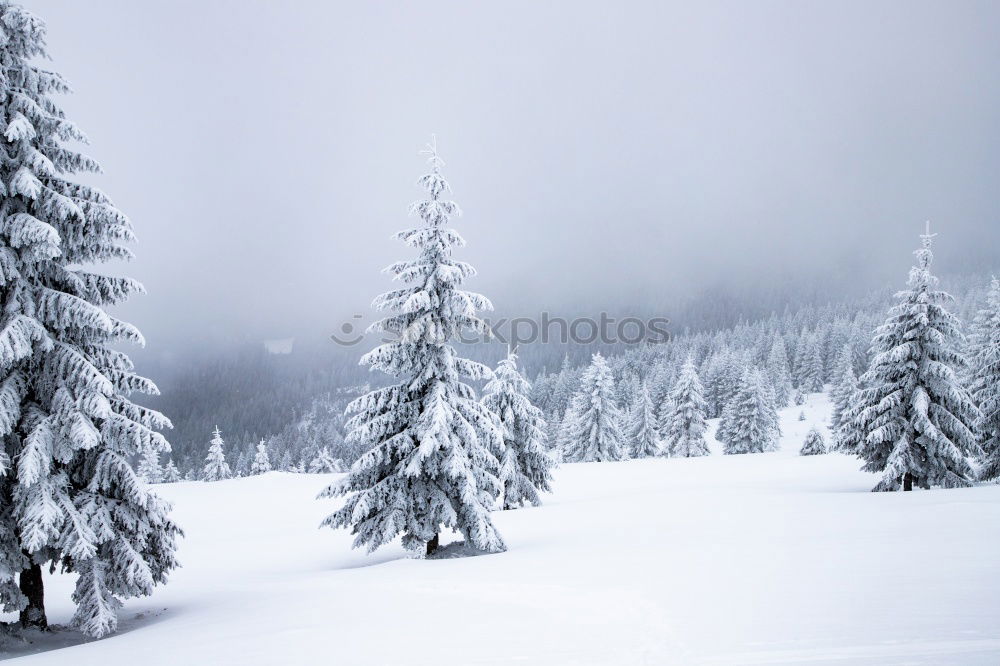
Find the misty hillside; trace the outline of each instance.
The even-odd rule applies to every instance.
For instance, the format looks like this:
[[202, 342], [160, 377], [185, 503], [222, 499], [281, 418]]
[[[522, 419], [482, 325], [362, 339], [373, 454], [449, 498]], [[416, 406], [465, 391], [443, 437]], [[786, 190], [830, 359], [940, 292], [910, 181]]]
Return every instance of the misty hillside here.
[[[247, 474], [254, 449], [261, 439], [268, 440], [272, 455], [289, 467], [308, 466], [322, 446], [329, 446], [335, 455], [349, 462], [359, 453], [344, 443], [344, 406], [367, 384], [384, 381], [358, 365], [358, 358], [372, 343], [340, 348], [330, 339], [296, 345], [290, 354], [270, 354], [262, 343], [247, 343], [199, 357], [144, 358], [139, 369], [156, 379], [163, 395], [147, 401], [172, 419], [174, 427], [169, 433], [174, 459], [183, 472], [201, 467], [212, 431], [217, 425], [222, 431], [238, 472]], [[860, 297], [779, 309], [766, 297], [761, 305], [745, 299], [738, 310], [719, 298], [692, 299], [679, 320], [670, 320], [673, 342], [641, 350], [622, 344], [524, 344], [517, 350], [531, 379], [560, 372], [566, 363], [577, 375], [595, 350], [614, 355], [619, 382], [626, 378], [638, 354], [647, 364], [663, 358], [674, 367], [660, 373], [648, 388], [659, 396], [670, 389], [684, 351], [695, 346], [699, 363], [712, 353], [711, 346], [753, 347], [763, 361], [762, 343], [774, 328], [782, 331], [794, 350], [794, 338], [804, 328], [813, 329], [823, 337], [824, 380], [831, 381], [843, 337], [841, 329], [848, 321], [855, 327], [853, 345], [858, 358], [858, 373], [864, 367], [871, 331], [881, 322], [895, 289], [885, 288]], [[954, 310], [967, 322], [984, 301], [989, 274], [946, 276], [944, 283], [956, 297]], [[506, 352], [507, 344], [498, 341], [463, 347], [466, 354], [491, 365]], [[753, 343], [740, 339], [739, 329], [753, 323], [757, 328]], [[550, 420], [561, 418], [566, 399], [545, 409]], [[803, 294], [787, 303], [815, 297]]]

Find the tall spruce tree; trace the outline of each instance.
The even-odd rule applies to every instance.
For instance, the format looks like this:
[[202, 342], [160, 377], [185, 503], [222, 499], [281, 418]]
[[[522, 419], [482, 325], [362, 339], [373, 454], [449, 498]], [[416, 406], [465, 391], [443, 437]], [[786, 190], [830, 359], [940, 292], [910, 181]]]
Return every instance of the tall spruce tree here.
[[545, 447], [545, 434], [546, 424], [541, 411], [530, 402], [530, 385], [517, 368], [517, 356], [513, 351], [500, 361], [492, 379], [484, 387], [483, 404], [499, 417], [503, 430], [503, 452], [500, 457], [499, 476], [503, 509], [512, 509], [529, 502], [536, 506], [540, 504], [539, 491], [550, 492], [551, 470], [554, 464]]
[[706, 402], [708, 406], [708, 416], [713, 417], [721, 416], [727, 405], [731, 403], [739, 389], [742, 376], [747, 366], [747, 360], [743, 354], [738, 351], [725, 348], [713, 356], [705, 371], [706, 380], [704, 385]]
[[843, 416], [848, 407], [851, 400], [858, 387], [857, 379], [854, 372], [854, 354], [852, 345], [848, 344], [843, 347], [837, 362], [834, 377], [834, 382], [831, 386], [830, 395], [832, 403], [831, 426], [834, 432], [840, 429]]
[[989, 480], [1000, 477], [1000, 281], [993, 277], [988, 295], [986, 307], [978, 312], [973, 324], [970, 337], [970, 363], [973, 377], [971, 387], [972, 396], [980, 411], [976, 425], [983, 456], [983, 465], [980, 470], [980, 479]]
[[659, 455], [661, 449], [651, 397], [646, 382], [641, 381], [637, 384], [628, 422], [628, 436], [630, 448], [631, 458], [643, 458]]
[[806, 375], [809, 368], [809, 364], [808, 360], [809, 356], [811, 335], [807, 329], [803, 327], [796, 339], [795, 350], [794, 356], [791, 360], [791, 371], [794, 388], [804, 392], [808, 389], [803, 388], [808, 381]]
[[567, 353], [563, 358], [560, 370], [554, 377], [552, 381], [552, 392], [549, 406], [552, 411], [557, 414], [564, 412], [570, 405], [576, 386], [576, 374], [574, 370], [570, 365]]
[[726, 406], [717, 429], [716, 438], [723, 443], [723, 453], [728, 454], [756, 453], [776, 450], [781, 432], [779, 426], [770, 382], [758, 368], [748, 367], [744, 373], [738, 390], [732, 401]]
[[616, 389], [616, 397], [617, 403], [623, 415], [624, 423], [631, 423], [631, 413], [636, 404], [643, 382], [642, 378], [633, 373], [623, 373], [615, 383]]
[[211, 482], [228, 479], [233, 475], [226, 459], [224, 452], [224, 441], [217, 425], [214, 430], [203, 470], [203, 480]]
[[709, 418], [715, 418], [720, 416], [725, 404], [721, 402], [722, 386], [725, 379], [724, 373], [728, 351], [724, 349], [714, 353], [704, 361], [700, 373], [703, 383], [707, 411], [706, 413]]
[[549, 410], [549, 406], [552, 390], [552, 379], [547, 375], [544, 366], [542, 370], [537, 374], [531, 388], [529, 398], [533, 404], [545, 413]]
[[559, 440], [559, 433], [561, 428], [562, 418], [558, 415], [553, 415], [546, 418], [545, 442], [548, 452], [557, 464], [561, 457], [558, 452]]
[[583, 373], [579, 392], [574, 396], [571, 409], [572, 417], [565, 456], [566, 460], [574, 462], [615, 461], [624, 459], [626, 452], [622, 440], [620, 413], [615, 403], [615, 394], [613, 377], [607, 362], [599, 352], [592, 357], [592, 362]]
[[671, 401], [672, 407], [663, 436], [665, 443], [664, 450], [667, 455], [678, 457], [690, 457], [708, 455], [709, 451], [704, 435], [707, 427], [705, 422], [706, 406], [702, 395], [703, 391], [693, 360], [689, 358], [682, 368]]
[[653, 404], [657, 432], [663, 434], [666, 430], [672, 408], [671, 398], [675, 382], [675, 378], [671, 376], [672, 366], [662, 361], [656, 365], [651, 373], [648, 382], [650, 397]]
[[841, 410], [837, 426], [833, 430], [833, 440], [829, 449], [851, 455], [857, 455], [859, 447], [864, 436], [860, 422], [859, 415], [863, 407], [860, 397], [861, 389], [860, 381], [856, 381], [857, 388], [849, 395], [845, 407]]
[[559, 427], [556, 433], [555, 443], [553, 449], [557, 462], [561, 463], [566, 460], [567, 452], [571, 450], [572, 444], [572, 437], [575, 430], [576, 418], [571, 404], [564, 412], [562, 417], [559, 423]]
[[925, 488], [935, 485], [950, 487], [968, 486], [973, 473], [966, 456], [978, 449], [973, 429], [978, 412], [967, 389], [959, 381], [956, 371], [964, 366], [965, 360], [957, 351], [963, 339], [957, 318], [945, 309], [945, 304], [953, 299], [948, 293], [934, 289], [939, 281], [930, 273], [932, 236], [929, 231], [921, 236], [921, 247], [915, 251], [916, 264], [910, 271], [907, 290], [896, 293], [897, 304], [889, 310], [888, 320], [876, 331], [872, 344], [873, 359], [861, 381], [863, 388], [857, 394], [857, 427], [861, 436], [856, 452], [865, 460], [862, 470], [883, 474], [875, 491], [911, 490], [914, 485]]
[[783, 336], [777, 335], [771, 347], [767, 361], [766, 370], [774, 391], [776, 408], [782, 408], [788, 406], [793, 390], [789, 368], [787, 353]]
[[366, 449], [347, 475], [324, 490], [319, 497], [348, 496], [343, 506], [323, 521], [323, 526], [351, 528], [355, 547], [365, 545], [370, 552], [400, 534], [407, 549], [424, 548], [429, 555], [438, 547], [440, 530], [450, 527], [460, 531], [470, 545], [489, 552], [503, 551], [506, 547], [489, 514], [500, 489], [497, 455], [502, 451], [503, 433], [497, 417], [477, 400], [474, 390], [461, 379], [486, 380], [493, 374], [486, 366], [460, 357], [449, 343], [464, 329], [487, 335], [489, 329], [476, 312], [493, 307], [484, 296], [459, 289], [461, 284], [476, 273], [471, 265], [452, 259], [452, 248], [465, 244], [460, 235], [448, 226], [449, 218], [460, 213], [456, 203], [441, 197], [450, 189], [441, 172], [442, 163], [433, 144], [428, 147], [430, 172], [419, 180], [429, 196], [410, 207], [422, 220], [421, 226], [398, 233], [397, 238], [419, 250], [418, 258], [393, 264], [386, 271], [408, 286], [384, 294], [373, 301], [376, 309], [397, 311], [368, 329], [398, 337], [366, 354], [361, 362], [400, 380], [354, 400], [346, 409], [350, 415], [348, 441]]
[[824, 367], [820, 335], [817, 330], [802, 343], [804, 347], [802, 364], [800, 368], [800, 389], [806, 393], [823, 391]]
[[4, 147], [0, 178], [0, 427], [4, 441], [0, 453], [0, 604], [5, 612], [18, 612], [23, 626], [46, 627], [42, 567], [50, 564], [76, 574], [74, 624], [84, 633], [97, 638], [115, 630], [121, 598], [149, 594], [177, 564], [173, 554], [179, 529], [168, 517], [170, 507], [139, 480], [128, 460], [146, 449], [169, 451], [169, 444], [157, 430], [170, 426], [165, 416], [130, 402], [130, 393], [157, 393], [154, 383], [136, 374], [120, 343], [144, 343], [138, 329], [109, 315], [104, 309], [143, 291], [136, 280], [91, 271], [95, 264], [132, 258], [126, 244], [134, 240], [131, 223], [100, 190], [73, 181], [74, 174], [99, 171], [99, 166], [72, 146], [86, 139], [51, 97], [70, 90], [60, 75], [32, 64], [46, 57], [44, 23], [15, 3], [0, 0], [0, 90], [0, 125]]

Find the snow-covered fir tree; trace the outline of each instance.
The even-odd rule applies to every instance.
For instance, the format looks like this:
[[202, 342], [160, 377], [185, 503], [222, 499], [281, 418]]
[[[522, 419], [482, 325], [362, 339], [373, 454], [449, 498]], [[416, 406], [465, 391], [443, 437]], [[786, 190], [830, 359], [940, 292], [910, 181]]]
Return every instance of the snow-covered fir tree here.
[[642, 458], [655, 456], [660, 454], [661, 448], [651, 397], [645, 382], [639, 382], [636, 386], [636, 390], [628, 419], [628, 440], [631, 458]]
[[690, 457], [708, 455], [709, 451], [704, 435], [707, 427], [705, 422], [706, 410], [702, 387], [693, 360], [689, 357], [683, 366], [671, 399], [672, 407], [666, 428], [663, 433], [664, 441], [664, 451], [668, 456], [683, 457]]
[[726, 406], [718, 427], [716, 437], [723, 445], [723, 453], [730, 454], [757, 453], [776, 449], [780, 435], [780, 430], [770, 382], [760, 370], [750, 366], [744, 373], [737, 393], [730, 404]]
[[720, 417], [725, 408], [732, 400], [739, 389], [741, 378], [746, 367], [745, 360], [741, 354], [728, 349], [723, 349], [710, 359], [704, 373], [705, 380], [704, 385], [706, 403], [708, 407], [709, 418]]
[[596, 353], [582, 376], [580, 389], [571, 402], [572, 421], [564, 456], [566, 460], [576, 462], [615, 461], [625, 458], [626, 452], [622, 439], [620, 413], [615, 403], [614, 379], [607, 363], [601, 353]]
[[567, 453], [571, 448], [577, 420], [571, 404], [564, 412], [557, 433], [555, 444], [553, 448], [557, 462], [560, 463], [567, 459]]
[[168, 459], [164, 467], [163, 480], [164, 483], [175, 483], [181, 481], [182, 476], [178, 468], [171, 457]]
[[[654, 398], [654, 411], [656, 426], [656, 431], [661, 434], [661, 445], [663, 444], [663, 433], [667, 432], [669, 428], [671, 419], [673, 415], [675, 406], [673, 400], [673, 385], [670, 392], [665, 393], [660, 392], [659, 403]], [[661, 454], [666, 452], [661, 446]]]
[[654, 369], [648, 382], [650, 397], [653, 404], [657, 432], [661, 434], [666, 432], [672, 410], [672, 394], [676, 381], [672, 371], [672, 363], [669, 368], [667, 364], [660, 362]]
[[768, 356], [766, 369], [773, 388], [776, 408], [782, 408], [788, 406], [793, 391], [789, 369], [786, 347], [783, 337], [776, 335]]
[[976, 426], [983, 457], [980, 478], [986, 480], [1000, 478], [1000, 280], [993, 278], [988, 294], [986, 306], [976, 314], [970, 333], [971, 395], [980, 412]]
[[328, 447], [322, 447], [310, 463], [308, 469], [309, 473], [340, 473], [345, 470], [341, 461], [333, 457]]
[[344, 506], [324, 520], [323, 525], [350, 528], [355, 536], [354, 545], [373, 550], [401, 534], [404, 547], [432, 553], [438, 547], [440, 530], [452, 527], [463, 534], [468, 545], [490, 552], [505, 551], [505, 543], [491, 521], [490, 511], [500, 491], [497, 455], [502, 451], [503, 435], [498, 418], [477, 400], [473, 389], [461, 379], [483, 380], [492, 376], [489, 368], [458, 356], [449, 342], [465, 329], [487, 336], [489, 328], [476, 312], [493, 307], [484, 296], [458, 288], [475, 273], [471, 265], [452, 258], [452, 249], [465, 243], [456, 231], [448, 226], [449, 218], [460, 213], [457, 204], [441, 197], [450, 189], [440, 170], [443, 164], [433, 144], [428, 149], [431, 171], [419, 180], [429, 195], [410, 209], [422, 219], [421, 226], [401, 232], [396, 237], [419, 250], [419, 258], [390, 265], [386, 271], [407, 285], [376, 298], [374, 308], [396, 312], [368, 329], [399, 337], [364, 355], [362, 362], [397, 379], [397, 383], [368, 393], [349, 404], [348, 440], [367, 449], [346, 476], [324, 489], [320, 497], [348, 496]]
[[848, 408], [854, 394], [858, 388], [857, 378], [854, 372], [854, 354], [852, 345], [848, 344], [844, 346], [838, 359], [834, 375], [834, 382], [831, 386], [830, 395], [832, 403], [831, 426], [835, 432], [840, 429], [842, 416]]
[[568, 355], [564, 355], [559, 373], [555, 377], [552, 388], [552, 393], [549, 406], [552, 412], [557, 413], [563, 413], [569, 406], [576, 390], [577, 378], [575, 370], [570, 365]]
[[236, 478], [244, 477], [249, 475], [252, 463], [252, 459], [248, 450], [242, 450], [237, 457], [236, 464], [231, 469], [232, 475]]
[[507, 357], [499, 362], [493, 377], [484, 388], [483, 404], [499, 417], [504, 433], [504, 449], [500, 457], [499, 478], [501, 485], [501, 504], [504, 509], [511, 509], [529, 502], [536, 506], [540, 504], [539, 491], [550, 492], [551, 470], [554, 464], [545, 447], [545, 432], [546, 424], [541, 411], [529, 401], [530, 385], [517, 368], [517, 355], [511, 351]]
[[888, 320], [876, 331], [871, 347], [873, 355], [869, 369], [861, 379], [862, 388], [857, 392], [856, 425], [861, 436], [856, 451], [864, 460], [863, 470], [883, 474], [875, 491], [911, 490], [914, 485], [925, 488], [935, 485], [954, 487], [970, 485], [973, 474], [967, 457], [978, 448], [973, 429], [979, 413], [968, 391], [959, 380], [956, 371], [964, 366], [965, 360], [957, 351], [963, 339], [957, 318], [945, 308], [952, 296], [936, 288], [938, 280], [930, 273], [932, 236], [929, 231], [921, 236], [921, 247], [915, 252], [916, 264], [910, 271], [907, 290], [896, 293], [897, 304], [889, 310]]
[[157, 448], [152, 446], [145, 446], [141, 452], [137, 472], [139, 478], [148, 484], [153, 484], [160, 483], [163, 479], [163, 471], [160, 465], [159, 458], [159, 452]]
[[857, 388], [848, 399], [843, 409], [841, 409], [837, 427], [833, 431], [833, 439], [830, 449], [836, 451], [850, 455], [857, 455], [862, 441], [865, 437], [860, 416], [866, 407], [861, 398], [862, 389], [861, 380], [865, 378], [864, 375], [855, 382]]
[[533, 404], [545, 413], [548, 409], [548, 402], [550, 397], [551, 391], [550, 379], [546, 372], [545, 367], [535, 376], [535, 380], [531, 384], [531, 390], [529, 398]]
[[815, 426], [808, 431], [806, 438], [800, 451], [800, 455], [816, 455], [827, 453], [825, 442], [819, 430]]
[[327, 449], [320, 449], [316, 453], [310, 461], [306, 469], [311, 474], [328, 473], [328, 464], [333, 461]]
[[795, 339], [794, 354], [790, 359], [790, 369], [792, 381], [795, 388], [801, 390], [805, 382], [804, 374], [808, 367], [807, 358], [809, 354], [810, 344], [810, 335], [808, 329], [802, 328]]
[[553, 461], [558, 462], [559, 458], [556, 454], [558, 443], [560, 428], [562, 420], [560, 415], [556, 415], [545, 418], [546, 425], [544, 441]]
[[210, 442], [205, 464], [202, 473], [202, 477], [204, 481], [212, 482], [230, 478], [232, 474], [224, 453], [224, 441], [217, 425], [213, 432], [213, 436]]
[[623, 375], [615, 384], [616, 388], [616, 401], [623, 415], [624, 423], [629, 423], [631, 412], [635, 405], [640, 392], [642, 388], [643, 381], [640, 377], [632, 373], [628, 373]]
[[821, 349], [821, 344], [818, 331], [808, 337], [807, 341], [802, 342], [804, 349], [800, 371], [800, 381], [799, 388], [805, 393], [819, 392], [823, 390], [824, 364]]
[[719, 395], [720, 391], [719, 386], [724, 368], [725, 360], [723, 355], [725, 351], [716, 351], [707, 357], [700, 368], [699, 375], [703, 384], [707, 413], [708, 418], [714, 418], [720, 415], [724, 405], [720, 404]]
[[271, 471], [271, 465], [266, 442], [264, 439], [261, 439], [256, 448], [256, 452], [251, 467], [251, 474], [256, 475], [266, 473]]
[[50, 565], [76, 574], [73, 624], [88, 636], [100, 637], [117, 629], [116, 611], [123, 598], [149, 594], [177, 564], [174, 555], [178, 527], [168, 517], [170, 507], [139, 480], [128, 460], [147, 448], [168, 452], [169, 444], [157, 431], [171, 424], [161, 414], [130, 402], [130, 393], [157, 393], [154, 383], [137, 375], [121, 343], [144, 343], [139, 330], [104, 310], [143, 290], [138, 281], [94, 270], [93, 265], [132, 258], [126, 244], [133, 240], [132, 224], [99, 189], [72, 181], [76, 174], [98, 172], [99, 166], [72, 146], [86, 137], [65, 116], [53, 96], [70, 90], [60, 75], [32, 64], [45, 58], [45, 23], [15, 3], [0, 0], [0, 90], [0, 130], [4, 147], [0, 176], [0, 303], [0, 432], [0, 607], [6, 612], [19, 612], [22, 626], [46, 627], [42, 568]]

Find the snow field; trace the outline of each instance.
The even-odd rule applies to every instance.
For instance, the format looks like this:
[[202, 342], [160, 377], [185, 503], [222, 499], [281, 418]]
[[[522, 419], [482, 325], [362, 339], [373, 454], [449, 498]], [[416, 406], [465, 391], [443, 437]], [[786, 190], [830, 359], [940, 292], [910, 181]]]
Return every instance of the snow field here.
[[[772, 453], [722, 457], [714, 440], [710, 457], [564, 465], [555, 471], [554, 491], [541, 507], [494, 513], [510, 551], [497, 555], [431, 560], [412, 559], [396, 544], [370, 555], [350, 549], [350, 534], [316, 527], [336, 503], [313, 498], [335, 475], [269, 474], [215, 483], [188, 482], [158, 486], [158, 492], [175, 502], [175, 518], [187, 533], [178, 551], [182, 566], [152, 598], [127, 601], [120, 634], [88, 643], [66, 630], [7, 651], [25, 664], [311, 664], [332, 658], [339, 664], [421, 664], [908, 663], [1000, 663], [1000, 531], [1000, 485], [904, 493], [870, 493], [876, 477], [858, 471], [859, 461], [839, 454], [805, 457], [796, 455], [809, 428], [825, 422], [830, 406], [824, 395], [812, 394], [805, 405], [782, 409], [782, 450]], [[55, 575], [46, 582], [50, 621], [64, 624], [71, 615], [71, 577]]]

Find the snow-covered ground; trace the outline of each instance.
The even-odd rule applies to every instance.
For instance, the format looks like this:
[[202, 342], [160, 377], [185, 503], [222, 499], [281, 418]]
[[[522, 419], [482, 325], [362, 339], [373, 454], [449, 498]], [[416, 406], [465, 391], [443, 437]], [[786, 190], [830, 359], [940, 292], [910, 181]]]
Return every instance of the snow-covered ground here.
[[[876, 663], [881, 664], [1000, 663], [1000, 486], [887, 494], [869, 493], [875, 478], [858, 471], [859, 461], [838, 454], [810, 457], [796, 455], [809, 427], [825, 423], [830, 404], [815, 394], [806, 406], [783, 409], [783, 450], [767, 454], [712, 457], [566, 465], [556, 472], [555, 490], [542, 507], [495, 514], [510, 551], [497, 555], [427, 561], [408, 558], [400, 547], [385, 548], [370, 556], [351, 550], [347, 532], [316, 528], [333, 503], [313, 499], [330, 477], [278, 473], [211, 484], [194, 482], [160, 486], [159, 492], [175, 502], [175, 517], [187, 532], [179, 553], [183, 566], [153, 598], [130, 600], [122, 611], [122, 631], [108, 639], [82, 643], [74, 632], [57, 632], [34, 644], [9, 646], [6, 654], [29, 664], [189, 664], [453, 664]], [[69, 576], [48, 580], [47, 598], [51, 622], [66, 622], [71, 614]]]

